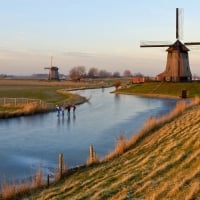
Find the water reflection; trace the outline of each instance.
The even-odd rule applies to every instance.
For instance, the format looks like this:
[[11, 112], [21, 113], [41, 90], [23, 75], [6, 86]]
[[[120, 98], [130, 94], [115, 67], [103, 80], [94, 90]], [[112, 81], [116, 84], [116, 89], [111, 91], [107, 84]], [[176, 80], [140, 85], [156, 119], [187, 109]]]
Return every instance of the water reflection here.
[[64, 125], [66, 123], [68, 128], [70, 128], [70, 125], [73, 120], [73, 124], [75, 124], [76, 120], [76, 113], [74, 112], [71, 113], [67, 113], [64, 115], [57, 115], [57, 126], [60, 127], [60, 125]]
[[118, 94], [114, 94], [115, 103], [118, 103], [120, 100], [120, 96], [122, 95]]

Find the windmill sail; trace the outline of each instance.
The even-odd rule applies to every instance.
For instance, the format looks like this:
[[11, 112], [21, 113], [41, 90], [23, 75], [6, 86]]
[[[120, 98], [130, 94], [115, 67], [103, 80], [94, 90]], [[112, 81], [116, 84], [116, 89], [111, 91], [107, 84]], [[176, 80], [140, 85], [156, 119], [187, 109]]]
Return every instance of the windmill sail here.
[[165, 41], [140, 41], [140, 47], [169, 47], [172, 43], [173, 42]]
[[176, 39], [179, 40], [179, 10], [180, 9], [176, 8]]
[[200, 42], [184, 42], [185, 45], [200, 45]]

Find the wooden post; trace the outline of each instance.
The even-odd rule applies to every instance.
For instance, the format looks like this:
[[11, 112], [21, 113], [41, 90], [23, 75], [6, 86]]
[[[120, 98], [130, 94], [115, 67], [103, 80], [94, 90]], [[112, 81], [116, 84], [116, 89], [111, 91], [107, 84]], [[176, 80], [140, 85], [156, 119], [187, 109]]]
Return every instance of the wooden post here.
[[50, 183], [50, 177], [48, 173], [47, 178], [47, 187], [49, 187]]
[[63, 155], [61, 152], [59, 155], [59, 176], [60, 180], [62, 177], [62, 173], [63, 169], [62, 170], [63, 166]]
[[90, 161], [93, 161], [94, 157], [94, 152], [93, 145], [90, 145]]
[[181, 94], [182, 99], [183, 98], [187, 98], [187, 90], [186, 89], [182, 89]]

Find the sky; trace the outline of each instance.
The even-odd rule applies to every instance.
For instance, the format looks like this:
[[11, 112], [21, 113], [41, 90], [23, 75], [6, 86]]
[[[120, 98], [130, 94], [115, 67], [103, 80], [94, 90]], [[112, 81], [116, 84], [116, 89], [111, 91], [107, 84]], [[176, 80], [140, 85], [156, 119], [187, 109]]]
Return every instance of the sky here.
[[[59, 67], [59, 73], [68, 74], [71, 68], [78, 66], [85, 66], [87, 70], [93, 67], [111, 72], [117, 71], [122, 73], [126, 70], [130, 70], [133, 74], [139, 72], [147, 76], [153, 76], [164, 71], [167, 57], [166, 48], [140, 48], [140, 41], [167, 41], [174, 42], [176, 38], [175, 29], [175, 21], [176, 8], [183, 8], [183, 21], [182, 25], [184, 42], [200, 42], [200, 0], [105, 0], [0, 0], [0, 74], [15, 75], [28, 75], [48, 72], [43, 68], [51, 66], [51, 55], [53, 58], [53, 65]], [[190, 66], [192, 74], [200, 75], [200, 47], [194, 45], [189, 52]]]

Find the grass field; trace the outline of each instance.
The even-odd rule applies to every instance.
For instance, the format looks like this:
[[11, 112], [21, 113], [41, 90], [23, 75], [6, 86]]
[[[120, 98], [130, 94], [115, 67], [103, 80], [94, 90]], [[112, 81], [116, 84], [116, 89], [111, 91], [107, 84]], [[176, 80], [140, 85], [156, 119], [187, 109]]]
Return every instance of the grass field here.
[[198, 82], [181, 82], [177, 83], [167, 82], [145, 82], [147, 83], [138, 84], [134, 84], [127, 88], [121, 89], [116, 92], [125, 93], [134, 94], [159, 97], [165, 96], [168, 97], [180, 97], [182, 94], [182, 90], [186, 90], [187, 92], [187, 96], [188, 98], [192, 98], [196, 96], [200, 96], [200, 83]]

